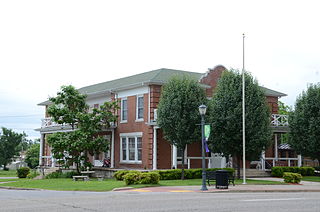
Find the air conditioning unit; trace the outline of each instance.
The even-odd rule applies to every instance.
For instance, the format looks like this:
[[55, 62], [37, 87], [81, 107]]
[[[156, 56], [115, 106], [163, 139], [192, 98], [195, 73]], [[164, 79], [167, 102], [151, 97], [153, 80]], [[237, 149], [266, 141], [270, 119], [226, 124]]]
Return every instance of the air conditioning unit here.
[[157, 121], [157, 109], [154, 109], [154, 121]]

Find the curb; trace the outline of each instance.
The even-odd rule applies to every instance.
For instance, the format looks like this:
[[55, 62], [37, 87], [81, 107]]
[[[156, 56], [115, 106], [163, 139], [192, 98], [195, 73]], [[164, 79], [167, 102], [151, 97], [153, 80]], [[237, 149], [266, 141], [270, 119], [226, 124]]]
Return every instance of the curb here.
[[320, 192], [320, 189], [316, 190], [234, 190], [218, 191], [207, 191], [202, 193], [270, 193], [283, 192], [287, 192], [285, 193], [290, 192], [292, 193], [297, 192]]
[[15, 190], [32, 190], [39, 191], [42, 189], [28, 188], [24, 188], [12, 187], [0, 186], [0, 189]]
[[115, 188], [111, 191], [122, 191], [134, 189], [133, 187], [122, 187], [118, 188]]

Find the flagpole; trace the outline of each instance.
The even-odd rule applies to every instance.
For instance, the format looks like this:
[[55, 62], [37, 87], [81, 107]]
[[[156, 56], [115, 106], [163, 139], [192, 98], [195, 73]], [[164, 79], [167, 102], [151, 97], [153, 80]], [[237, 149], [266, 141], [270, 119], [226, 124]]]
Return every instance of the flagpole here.
[[245, 111], [245, 49], [244, 47], [245, 35], [243, 32], [243, 60], [242, 77], [242, 116], [243, 124], [242, 122], [243, 142], [243, 178], [243, 184], [246, 184], [246, 164], [245, 147]]

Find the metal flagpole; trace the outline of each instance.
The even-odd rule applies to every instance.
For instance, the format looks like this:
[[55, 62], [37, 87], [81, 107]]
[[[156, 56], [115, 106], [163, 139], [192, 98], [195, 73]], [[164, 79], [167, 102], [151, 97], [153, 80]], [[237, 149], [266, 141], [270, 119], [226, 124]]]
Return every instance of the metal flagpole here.
[[245, 55], [244, 48], [245, 34], [243, 34], [243, 60], [242, 77], [242, 110], [243, 128], [243, 160], [243, 184], [246, 184], [246, 174], [245, 167], [246, 169], [245, 145]]

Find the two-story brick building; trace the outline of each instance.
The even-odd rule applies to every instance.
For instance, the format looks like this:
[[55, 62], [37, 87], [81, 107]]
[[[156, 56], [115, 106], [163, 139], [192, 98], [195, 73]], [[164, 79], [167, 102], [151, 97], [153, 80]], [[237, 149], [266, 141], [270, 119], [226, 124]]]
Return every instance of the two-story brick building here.
[[[197, 80], [206, 91], [207, 96], [211, 97], [222, 73], [226, 69], [222, 66], [217, 66], [204, 74], [199, 73], [168, 69], [160, 69], [84, 87], [78, 90], [87, 95], [87, 104], [91, 107], [97, 107], [107, 101], [118, 100], [120, 105], [118, 112], [118, 121], [111, 128], [101, 132], [110, 142], [110, 151], [99, 155], [95, 155], [91, 160], [97, 166], [101, 166], [101, 160], [110, 156], [111, 162], [111, 168], [155, 169], [169, 169], [178, 166], [181, 159], [176, 148], [164, 140], [161, 129], [157, 126], [156, 117], [156, 112], [160, 97], [161, 91], [161, 86], [167, 82], [173, 75], [188, 75]], [[262, 87], [265, 93], [267, 101], [273, 114], [271, 126], [275, 135], [273, 144], [266, 152], [262, 154], [262, 164], [263, 169], [268, 159], [270, 163], [275, 163], [278, 159], [278, 150], [277, 135], [287, 131], [286, 117], [278, 116], [278, 99], [286, 94]], [[59, 125], [51, 121], [51, 118], [47, 116], [43, 119], [41, 128], [37, 129], [41, 134], [40, 157], [40, 165], [51, 166], [56, 165], [47, 142], [47, 135], [51, 133], [62, 131], [71, 131], [70, 127]], [[200, 141], [187, 146], [185, 154], [186, 162], [189, 168], [194, 168], [202, 166], [200, 160], [201, 153]], [[222, 167], [226, 165], [226, 161], [218, 155], [211, 154], [207, 156], [207, 161], [210, 167]], [[47, 108], [51, 102], [47, 101], [39, 104]]]

